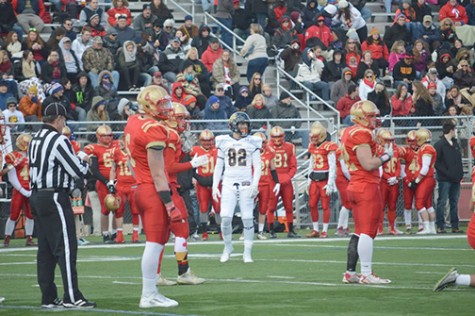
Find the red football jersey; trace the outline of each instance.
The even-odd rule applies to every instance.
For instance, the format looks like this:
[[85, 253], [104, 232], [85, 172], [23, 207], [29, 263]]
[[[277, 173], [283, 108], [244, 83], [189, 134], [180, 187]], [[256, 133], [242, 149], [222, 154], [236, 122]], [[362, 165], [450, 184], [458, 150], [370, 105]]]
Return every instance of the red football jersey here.
[[19, 162], [15, 168], [17, 176], [18, 179], [22, 187], [27, 190], [30, 190], [30, 183], [28, 158], [22, 153], [17, 151], [13, 151], [6, 155], [5, 159], [5, 163], [8, 164], [14, 165], [16, 161], [20, 161]]
[[192, 167], [191, 162], [180, 162], [183, 157], [181, 138], [179, 134], [173, 129], [169, 128], [165, 126], [165, 128], [168, 128], [168, 139], [166, 147], [164, 151], [165, 169], [169, 182], [177, 184], [177, 177], [179, 173], [193, 168]]
[[470, 146], [472, 155], [472, 157], [475, 157], [475, 136], [472, 136], [469, 141]]
[[128, 160], [128, 154], [119, 147], [115, 147], [113, 151], [113, 160], [115, 164], [116, 168], [116, 178], [118, 186], [127, 186], [135, 184], [135, 180], [129, 167]]
[[270, 184], [274, 183], [274, 181], [272, 177], [270, 167], [270, 163], [275, 157], [275, 153], [274, 149], [269, 146], [267, 146], [264, 151], [264, 152], [261, 153], [261, 175], [260, 179], [259, 184]]
[[402, 162], [403, 160], [405, 164], [405, 168], [406, 178], [409, 182], [413, 180], [417, 177], [417, 173], [419, 169], [419, 167], [417, 157], [417, 151], [414, 151], [410, 146], [406, 145], [404, 146], [399, 147], [400, 151], [400, 158]]
[[[401, 169], [400, 156], [400, 151], [399, 147], [395, 144], [393, 142], [393, 157], [387, 162], [383, 165], [383, 168], [382, 179], [386, 181], [390, 178], [393, 177], [399, 178]], [[378, 145], [377, 155], [379, 156], [383, 154], [384, 154], [384, 147], [380, 145]]]
[[424, 176], [433, 177], [434, 177], [435, 169], [435, 165], [437, 153], [435, 149], [432, 145], [428, 144], [423, 144], [419, 149], [417, 153], [417, 159], [419, 168], [416, 174], [416, 178], [420, 173], [420, 169], [421, 171], [423, 158], [425, 156], [427, 156], [431, 158], [431, 160], [428, 173]]
[[340, 162], [342, 159], [344, 162], [344, 158], [342, 155], [342, 145], [341, 145], [337, 148], [336, 153], [336, 164], [337, 168], [336, 173], [336, 178], [339, 179], [346, 179], [346, 177], [343, 173]]
[[309, 145], [308, 150], [311, 155], [313, 164], [312, 170], [317, 171], [328, 171], [329, 169], [328, 154], [331, 152], [335, 152], [338, 148], [337, 144], [333, 142], [329, 141], [325, 141], [318, 146], [311, 143]]
[[105, 178], [109, 179], [111, 167], [112, 167], [114, 146], [112, 144], [107, 147], [101, 144], [95, 143], [97, 144], [92, 144], [88, 145], [84, 148], [84, 152], [88, 155], [97, 157], [99, 171]]
[[283, 142], [282, 146], [276, 147], [271, 141], [268, 146], [272, 148], [275, 151], [274, 164], [279, 177], [279, 182], [283, 184], [290, 182], [296, 173], [297, 167], [297, 163], [295, 151], [295, 145], [287, 142]]
[[77, 141], [73, 140], [70, 140], [70, 142], [74, 151], [75, 154], [76, 152], [76, 154], [81, 150], [81, 146], [80, 145]]
[[128, 118], [127, 124], [124, 130], [126, 150], [129, 157], [136, 181], [139, 184], [145, 183], [154, 184], [148, 163], [147, 148], [156, 147], [165, 149], [168, 138], [168, 129], [163, 124], [148, 116], [140, 114], [136, 114]]
[[343, 142], [342, 153], [351, 176], [351, 183], [380, 183], [379, 169], [368, 171], [363, 168], [359, 162], [356, 154], [356, 150], [359, 146], [363, 146], [365, 145], [370, 147], [372, 155], [376, 157], [377, 145], [374, 139], [373, 133], [370, 129], [356, 125], [346, 128], [342, 136], [342, 144]]
[[214, 171], [217, 158], [217, 148], [213, 147], [208, 150], [200, 146], [193, 146], [189, 156], [193, 157], [197, 154], [198, 156], [207, 155], [209, 160], [208, 164], [201, 166], [196, 169], [198, 175], [201, 176], [206, 177], [213, 176]]

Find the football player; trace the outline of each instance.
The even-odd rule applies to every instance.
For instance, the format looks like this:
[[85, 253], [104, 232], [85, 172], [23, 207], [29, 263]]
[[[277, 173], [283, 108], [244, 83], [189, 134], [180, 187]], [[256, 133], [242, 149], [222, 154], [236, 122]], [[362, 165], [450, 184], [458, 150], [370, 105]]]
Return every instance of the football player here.
[[340, 144], [336, 151], [337, 163], [336, 181], [335, 182], [339, 193], [342, 206], [340, 210], [339, 215], [336, 233], [334, 234], [340, 237], [348, 236], [350, 232], [348, 227], [349, 213], [351, 209], [351, 205], [348, 198], [347, 189], [348, 184], [351, 177], [344, 159], [342, 152], [341, 137], [343, 133], [345, 128], [343, 128], [338, 131], [338, 136]]
[[[275, 151], [267, 145], [267, 138], [265, 134], [260, 132], [257, 132], [253, 135], [262, 139], [261, 156], [261, 176], [258, 188], [258, 208], [259, 212], [258, 219], [258, 233], [257, 238], [261, 240], [266, 240], [267, 238], [264, 234], [264, 230], [266, 215], [267, 214], [270, 197], [279, 193], [280, 185], [274, 161]], [[276, 238], [275, 232], [271, 229], [270, 238]], [[273, 224], [273, 220], [269, 225]]]
[[[91, 160], [90, 168], [93, 175], [97, 180], [96, 183], [96, 189], [101, 205], [101, 229], [104, 243], [114, 243], [117, 235], [118, 239], [123, 241], [123, 234], [122, 230], [109, 232], [109, 218], [110, 210], [107, 209], [104, 203], [104, 199], [108, 193], [116, 193], [114, 181], [109, 181], [110, 173], [113, 162], [112, 157], [114, 148], [112, 131], [110, 127], [106, 125], [100, 125], [96, 131], [97, 143], [87, 145], [84, 149], [85, 153], [90, 156]], [[121, 214], [114, 213], [114, 227], [115, 227], [122, 222]]]
[[140, 242], [139, 235], [139, 224], [140, 222], [138, 209], [135, 204], [135, 198], [136, 182], [129, 167], [128, 158], [125, 148], [124, 136], [122, 135], [118, 141], [119, 145], [112, 150], [112, 164], [109, 177], [109, 183], [115, 183], [116, 194], [120, 201], [120, 206], [115, 212], [115, 216], [117, 220], [117, 232], [116, 243], [124, 243], [125, 241], [122, 231], [124, 210], [126, 201], [129, 201], [129, 206], [132, 216], [133, 233], [132, 236], [132, 243], [136, 243]]
[[67, 126], [65, 126], [62, 131], [62, 134], [66, 136], [69, 139], [75, 153], [77, 154], [81, 149], [81, 148], [80, 144], [76, 141], [72, 139], [71, 140], [72, 133], [71, 129]]
[[171, 98], [163, 88], [156, 86], [148, 86], [140, 91], [137, 99], [141, 113], [130, 116], [124, 131], [125, 145], [137, 184], [136, 197], [136, 204], [141, 216], [145, 233], [146, 241], [141, 263], [142, 279], [142, 292], [139, 308], [164, 307], [171, 307], [178, 306], [178, 302], [168, 298], [159, 293], [156, 286], [159, 257], [169, 236], [170, 222], [179, 222], [183, 220], [181, 212], [175, 208], [170, 191], [165, 170], [163, 151], [167, 145], [169, 130], [162, 121], [168, 119], [169, 111], [172, 111]]
[[26, 242], [26, 246], [36, 246], [32, 238], [34, 226], [34, 220], [30, 210], [29, 198], [31, 194], [30, 185], [29, 168], [28, 159], [26, 153], [30, 142], [32, 138], [31, 135], [25, 133], [18, 136], [16, 140], [16, 144], [17, 150], [7, 154], [5, 158], [8, 180], [13, 187], [10, 208], [10, 215], [7, 220], [5, 227], [5, 232], [4, 247], [9, 247], [11, 236], [15, 228], [16, 221], [19, 219], [22, 209], [26, 218], [25, 225], [25, 229], [27, 238]]
[[[223, 135], [216, 137], [216, 145], [218, 152], [218, 157], [213, 177], [213, 198], [216, 202], [221, 196], [221, 231], [224, 242], [224, 250], [220, 260], [223, 263], [228, 261], [233, 250], [232, 243], [232, 220], [236, 204], [239, 202], [243, 226], [244, 246], [243, 259], [244, 263], [252, 263], [252, 249], [254, 234], [253, 214], [254, 206], [254, 200], [258, 193], [258, 186], [261, 173], [261, 165], [260, 150], [263, 142], [260, 138], [250, 135], [251, 130], [249, 116], [243, 112], [237, 112], [231, 115], [229, 122], [229, 127], [232, 132], [232, 135]], [[222, 194], [219, 190], [219, 184], [222, 179]]]
[[[401, 165], [401, 176], [403, 180], [404, 216], [407, 234], [412, 234], [412, 213], [414, 198], [414, 191], [409, 188], [408, 184], [414, 180], [418, 169], [419, 169], [417, 159], [417, 152], [418, 148], [416, 140], [416, 130], [412, 130], [407, 133], [406, 140], [406, 145], [399, 147], [400, 151]], [[422, 230], [422, 221], [419, 213], [418, 212], [419, 229]]]
[[199, 138], [199, 145], [193, 146], [190, 154], [191, 156], [198, 155], [208, 155], [208, 163], [197, 168], [193, 176], [197, 180], [195, 185], [200, 214], [200, 231], [202, 234], [202, 240], [204, 241], [208, 240], [208, 226], [210, 206], [211, 205], [213, 210], [211, 214], [215, 216], [217, 225], [221, 223], [220, 218], [220, 201], [215, 201], [212, 197], [213, 174], [217, 157], [217, 150], [215, 146], [215, 137], [212, 131], [206, 129], [201, 132]]
[[[308, 151], [311, 157], [308, 179], [309, 206], [311, 214], [313, 229], [306, 237], [309, 238], [315, 238], [319, 237], [324, 238], [328, 238], [328, 227], [331, 213], [330, 206], [330, 197], [332, 193], [336, 191], [335, 178], [336, 180], [336, 156], [337, 144], [326, 140], [327, 136], [327, 129], [320, 123], [318, 122], [312, 125], [309, 136], [310, 142], [308, 147]], [[319, 216], [318, 211], [318, 202], [320, 199], [323, 211], [323, 227], [322, 232], [320, 235], [318, 220]]]
[[[281, 196], [286, 215], [286, 220], [288, 227], [288, 238], [300, 238], [300, 236], [295, 233], [293, 225], [293, 207], [294, 191], [292, 182], [292, 178], [295, 176], [297, 169], [297, 162], [295, 152], [295, 145], [284, 141], [285, 135], [284, 130], [279, 126], [275, 126], [271, 129], [270, 136], [271, 140], [269, 145], [275, 152], [274, 162], [280, 183], [280, 189], [277, 196], [271, 196], [270, 205], [268, 213], [268, 223], [274, 223], [275, 215], [279, 196]], [[273, 227], [270, 227], [271, 232], [273, 232]]]
[[175, 206], [181, 213], [182, 220], [170, 223], [171, 232], [175, 235], [175, 244], [174, 249], [178, 267], [178, 271], [177, 284], [184, 284], [193, 285], [202, 283], [206, 280], [195, 276], [189, 268], [188, 256], [187, 240], [189, 236], [188, 211], [186, 207], [185, 202], [178, 192], [178, 181], [177, 179], [178, 173], [194, 168], [208, 164], [208, 155], [196, 156], [190, 161], [186, 162], [180, 162], [183, 156], [181, 135], [184, 131], [189, 129], [189, 114], [184, 105], [174, 102], [168, 119], [164, 121], [168, 129], [168, 138], [166, 146], [163, 153], [165, 161], [165, 169], [168, 181], [170, 187], [172, 200]]
[[416, 141], [419, 148], [417, 154], [418, 168], [415, 179], [408, 184], [409, 188], [415, 190], [415, 200], [416, 208], [422, 219], [424, 229], [416, 234], [436, 234], [435, 222], [436, 218], [435, 211], [432, 204], [433, 192], [436, 183], [434, 178], [435, 172], [435, 164], [437, 152], [434, 147], [430, 144], [432, 136], [430, 131], [425, 128], [421, 128], [416, 131]]
[[378, 231], [378, 234], [383, 232], [384, 211], [387, 205], [388, 210], [387, 213], [389, 227], [388, 228], [388, 233], [394, 235], [402, 234], [403, 233], [396, 228], [396, 207], [399, 194], [399, 179], [401, 167], [399, 156], [399, 149], [394, 142], [394, 137], [388, 129], [380, 129], [378, 132], [378, 140], [380, 145], [378, 149], [378, 154], [384, 154], [384, 146], [393, 145], [393, 157], [383, 166], [382, 171], [381, 184], [380, 186], [383, 205], [383, 215], [380, 220]]
[[[380, 178], [379, 167], [389, 161], [392, 156], [392, 144], [387, 145], [384, 152], [381, 156], [377, 156], [377, 145], [373, 136], [373, 131], [377, 127], [379, 111], [373, 102], [365, 100], [356, 102], [352, 107], [350, 111], [354, 125], [345, 129], [342, 138], [342, 152], [349, 170], [351, 177], [347, 190], [354, 218], [355, 230], [349, 241], [348, 252], [347, 270], [344, 274], [342, 282], [347, 283], [378, 284], [386, 284], [392, 281], [378, 277], [372, 270], [373, 241], [377, 234], [378, 225], [382, 214], [382, 205], [380, 189]], [[360, 260], [361, 275], [356, 275], [356, 265], [359, 258]]]

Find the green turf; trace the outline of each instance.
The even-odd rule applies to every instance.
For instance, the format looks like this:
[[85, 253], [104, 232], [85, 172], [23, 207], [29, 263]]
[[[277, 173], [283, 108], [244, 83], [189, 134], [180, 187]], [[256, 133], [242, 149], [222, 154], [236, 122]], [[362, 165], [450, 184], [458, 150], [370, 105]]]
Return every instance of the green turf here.
[[[88, 314], [107, 315], [131, 314], [224, 315], [393, 315], [473, 315], [475, 308], [475, 288], [452, 288], [440, 293], [431, 292], [435, 282], [447, 272], [450, 267], [455, 266], [463, 273], [475, 273], [475, 251], [471, 250], [463, 236], [449, 235], [440, 238], [396, 237], [375, 241], [374, 272], [393, 281], [390, 285], [381, 286], [345, 285], [341, 283], [342, 274], [346, 268], [346, 239], [287, 240], [281, 235], [277, 241], [259, 241], [255, 243], [253, 251], [254, 264], [243, 264], [241, 256], [243, 248], [242, 242], [236, 241], [234, 255], [228, 263], [222, 264], [218, 261], [222, 250], [221, 242], [190, 242], [190, 262], [193, 270], [197, 275], [209, 279], [205, 284], [197, 286], [160, 287], [161, 293], [180, 302], [180, 307], [168, 309], [138, 309], [138, 303], [141, 289], [140, 260], [144, 245], [103, 247], [99, 239], [93, 239], [100, 248], [80, 247], [78, 267], [80, 287], [86, 297], [97, 302], [99, 311], [62, 311], [53, 314], [82, 315]], [[24, 240], [13, 240], [11, 249], [0, 250], [0, 296], [5, 296], [6, 300], [0, 307], [0, 315], [45, 315], [50, 312], [39, 310], [40, 292], [36, 284], [35, 250], [23, 248]], [[172, 246], [167, 246], [162, 271], [166, 277], [173, 278], [177, 271]], [[56, 284], [62, 284], [59, 277]]]

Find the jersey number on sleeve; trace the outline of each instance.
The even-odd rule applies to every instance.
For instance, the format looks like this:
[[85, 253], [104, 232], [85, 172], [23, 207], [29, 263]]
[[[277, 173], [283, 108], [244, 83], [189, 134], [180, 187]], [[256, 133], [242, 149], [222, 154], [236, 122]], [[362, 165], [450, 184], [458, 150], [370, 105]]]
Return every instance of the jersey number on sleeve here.
[[247, 156], [246, 150], [241, 148], [236, 151], [236, 149], [232, 148], [231, 147], [228, 151], [228, 162], [229, 166], [246, 166], [246, 154]]

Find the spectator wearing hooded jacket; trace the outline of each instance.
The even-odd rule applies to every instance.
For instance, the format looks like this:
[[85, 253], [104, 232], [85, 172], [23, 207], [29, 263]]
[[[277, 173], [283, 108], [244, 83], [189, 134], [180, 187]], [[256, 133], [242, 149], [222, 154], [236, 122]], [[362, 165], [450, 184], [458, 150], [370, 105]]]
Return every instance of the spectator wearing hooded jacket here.
[[153, 43], [153, 47], [156, 49], [161, 49], [159, 50], [164, 51], [169, 43], [169, 34], [163, 30], [163, 22], [157, 19], [152, 23], [153, 27], [148, 30], [147, 29], [147, 34], [151, 34], [150, 42]]
[[[41, 102], [37, 96], [38, 91], [36, 86], [30, 86], [26, 95], [21, 98], [18, 105], [18, 110], [22, 112], [26, 122], [36, 122], [40, 121], [42, 117], [41, 110]], [[34, 130], [38, 130], [38, 126], [33, 124], [32, 129]]]
[[79, 107], [83, 108], [87, 113], [90, 109], [92, 104], [92, 99], [94, 96], [94, 90], [90, 82], [89, 78], [85, 72], [80, 72], [77, 77], [76, 84], [73, 85], [73, 102]]
[[317, 0], [307, 0], [304, 8], [302, 11], [302, 21], [304, 25], [305, 29], [313, 25], [316, 17], [321, 13], [321, 9], [319, 7]]
[[134, 91], [139, 89], [137, 88], [140, 72], [140, 61], [137, 55], [137, 45], [132, 41], [126, 41], [123, 45], [121, 50], [118, 53], [118, 68], [121, 73], [125, 86], [129, 91]]
[[323, 45], [324, 45], [325, 49], [329, 48], [331, 43], [333, 40], [333, 36], [331, 31], [329, 27], [325, 25], [325, 18], [323, 15], [319, 15], [314, 21], [316, 22], [307, 28], [304, 35], [305, 37], [305, 43], [307, 43], [313, 38], [318, 38]]
[[235, 107], [238, 111], [246, 111], [247, 107], [252, 101], [253, 98], [251, 97], [249, 88], [246, 86], [241, 86], [239, 90], [239, 93], [237, 97], [234, 105]]
[[[185, 58], [185, 53], [181, 47], [181, 43], [179, 38], [176, 37], [172, 39], [171, 38], [170, 43], [167, 47], [164, 52], [167, 58], [167, 70], [161, 69], [164, 68], [160, 66], [160, 60], [158, 61], [159, 63], [158, 67], [162, 73], [165, 73], [164, 77], [171, 82], [174, 82], [176, 79], [176, 75], [179, 71], [179, 67], [181, 63]], [[168, 76], [170, 72], [176, 74], [172, 77]], [[162, 63], [166, 60], [162, 60]]]
[[326, 63], [324, 69], [322, 76], [323, 81], [328, 82], [331, 90], [336, 81], [340, 80], [342, 76], [343, 70], [346, 66], [345, 62], [343, 58], [343, 53], [339, 50], [334, 50], [333, 57], [331, 61]]
[[206, 104], [205, 108], [203, 112], [203, 119], [208, 121], [206, 128], [215, 131], [219, 131], [223, 132], [228, 130], [228, 122], [215, 122], [215, 120], [224, 120], [228, 119], [228, 117], [225, 110], [220, 104], [219, 98], [215, 96], [211, 96], [208, 100]]
[[269, 11], [269, 17], [267, 26], [266, 30], [269, 34], [273, 34], [275, 30], [279, 27], [281, 18], [286, 15], [289, 16], [291, 12], [288, 8], [287, 5], [287, 1], [283, 0], [278, 0]]
[[172, 102], [177, 102], [183, 104], [184, 101], [187, 95], [184, 90], [183, 85], [183, 83], [179, 81], [177, 81], [173, 83], [172, 87], [171, 96]]
[[65, 37], [60, 40], [58, 53], [59, 53], [60, 62], [65, 66], [67, 78], [72, 82], [76, 82], [76, 78], [78, 74], [81, 70], [79, 61], [75, 54], [71, 49], [71, 40], [67, 37]]
[[445, 18], [449, 18], [453, 22], [455, 26], [459, 26], [464, 25], [469, 23], [467, 13], [464, 6], [460, 5], [457, 0], [449, 0], [446, 4], [441, 7], [439, 11], [439, 21], [443, 21]]
[[384, 39], [388, 47], [392, 47], [395, 41], [400, 40], [404, 41], [405, 45], [411, 44], [412, 40], [411, 33], [407, 27], [406, 22], [406, 16], [402, 13], [396, 16], [395, 23], [386, 31], [384, 35]]
[[438, 72], [436, 68], [432, 67], [430, 67], [427, 73], [421, 80], [425, 87], [429, 89], [429, 84], [434, 83], [436, 88], [436, 92], [443, 98], [441, 99], [445, 99], [446, 93], [446, 88], [442, 81], [438, 78]]
[[210, 35], [210, 31], [211, 31], [209, 26], [205, 24], [204, 24], [200, 26], [198, 36], [192, 38], [191, 46], [196, 48], [198, 50], [198, 54], [200, 58], [201, 58], [203, 54], [207, 49], [209, 45], [209, 40], [211, 39]]
[[339, 99], [340, 99], [347, 94], [348, 89], [350, 85], [356, 85], [352, 80], [352, 72], [350, 68], [346, 67], [345, 67], [341, 73], [341, 77], [342, 78], [337, 81], [336, 81], [331, 90], [331, 100], [335, 103], [333, 104], [337, 104]]
[[316, 47], [313, 49], [307, 49], [303, 56], [303, 63], [299, 64], [297, 72], [295, 79], [299, 82], [318, 95], [324, 100], [330, 100], [330, 94], [329, 87], [328, 83], [321, 80], [322, 75], [324, 67], [324, 63], [319, 59], [315, 57], [314, 50], [322, 48]]
[[209, 72], [212, 72], [213, 68], [213, 64], [218, 60], [221, 55], [223, 51], [223, 48], [221, 48], [218, 38], [212, 37], [207, 41], [209, 41], [209, 45], [207, 49], [203, 53], [201, 59], [201, 60]]
[[98, 14], [98, 15], [100, 19], [100, 24], [104, 26], [108, 25], [107, 24], [108, 15], [106, 13], [100, 6], [99, 8], [99, 0], [91, 0], [81, 11], [78, 23], [81, 27], [86, 25], [90, 20], [91, 16], [95, 15], [93, 14]]
[[292, 23], [289, 16], [285, 15], [281, 17], [279, 27], [275, 29], [274, 35], [272, 38], [272, 45], [279, 49], [283, 49], [289, 46], [293, 39], [297, 39], [296, 33], [293, 28]]

